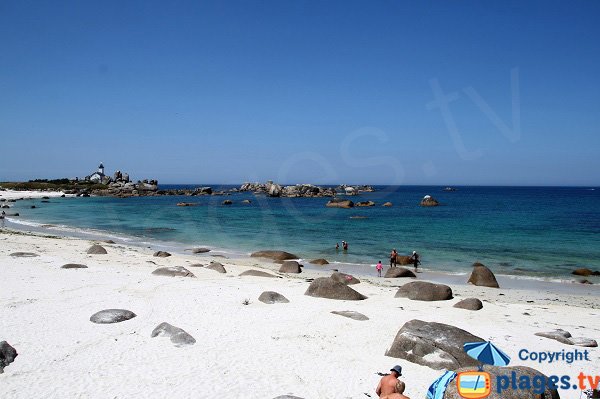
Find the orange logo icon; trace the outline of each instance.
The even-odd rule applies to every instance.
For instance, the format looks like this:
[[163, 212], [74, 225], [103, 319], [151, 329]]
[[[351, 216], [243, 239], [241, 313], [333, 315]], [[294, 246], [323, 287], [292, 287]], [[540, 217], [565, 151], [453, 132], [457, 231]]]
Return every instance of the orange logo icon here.
[[479, 399], [487, 397], [491, 392], [491, 377], [489, 373], [481, 371], [471, 371], [469, 372], [462, 372], [457, 374], [456, 381], [458, 394], [462, 397], [468, 399]]

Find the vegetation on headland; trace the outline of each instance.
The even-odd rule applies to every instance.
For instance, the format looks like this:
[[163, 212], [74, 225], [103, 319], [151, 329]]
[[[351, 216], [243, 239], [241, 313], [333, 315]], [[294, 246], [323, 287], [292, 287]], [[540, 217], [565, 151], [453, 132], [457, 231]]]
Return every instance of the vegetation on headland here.
[[0, 188], [22, 191], [29, 190], [61, 191], [64, 190], [100, 190], [105, 189], [109, 186], [91, 181], [80, 180], [82, 181], [75, 181], [67, 179], [55, 179], [55, 180], [39, 179], [35, 180], [31, 180], [27, 182], [0, 182]]

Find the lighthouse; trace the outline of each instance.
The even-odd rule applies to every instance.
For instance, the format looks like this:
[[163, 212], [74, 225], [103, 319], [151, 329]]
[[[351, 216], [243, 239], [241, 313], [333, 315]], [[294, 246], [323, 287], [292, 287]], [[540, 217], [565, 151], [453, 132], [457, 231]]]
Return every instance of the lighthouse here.
[[104, 175], [104, 166], [102, 162], [101, 162], [99, 166], [98, 167], [98, 173], [102, 175]]

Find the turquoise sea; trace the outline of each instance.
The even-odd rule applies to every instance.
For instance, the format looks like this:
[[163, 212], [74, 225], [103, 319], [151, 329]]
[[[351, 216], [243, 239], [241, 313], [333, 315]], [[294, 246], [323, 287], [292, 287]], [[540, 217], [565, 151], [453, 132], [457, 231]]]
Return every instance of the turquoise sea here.
[[[491, 267], [497, 274], [518, 275], [545, 278], [571, 279], [571, 270], [582, 267], [600, 271], [600, 189], [584, 187], [456, 187], [457, 191], [447, 192], [436, 186], [403, 186], [399, 187], [376, 187], [376, 192], [350, 197], [354, 201], [371, 200], [377, 203], [375, 207], [347, 209], [325, 208], [326, 198], [268, 198], [247, 193], [236, 193], [229, 196], [181, 197], [173, 196], [129, 198], [125, 199], [101, 197], [52, 199], [47, 204], [37, 200], [18, 201], [13, 209], [21, 214], [19, 220], [28, 223], [50, 224], [95, 231], [108, 236], [113, 233], [139, 242], [157, 242], [181, 249], [193, 246], [207, 246], [234, 254], [244, 254], [263, 249], [280, 249], [295, 253], [304, 259], [325, 258], [332, 262], [371, 267], [379, 260], [387, 264], [389, 251], [394, 247], [402, 254], [410, 254], [414, 249], [421, 254], [424, 270], [459, 273], [469, 271], [473, 262], [479, 261]], [[443, 205], [433, 208], [419, 207], [419, 200], [429, 193]], [[344, 240], [350, 244], [347, 252], [335, 250], [335, 244]], [[177, 202], [197, 202], [199, 206], [177, 207]], [[220, 205], [225, 198], [234, 201], [232, 206]], [[195, 186], [161, 186], [161, 188], [186, 188]], [[393, 207], [381, 207], [385, 201], [393, 202]], [[241, 204], [243, 199], [251, 199], [251, 205]], [[216, 189], [234, 187], [212, 185]]]

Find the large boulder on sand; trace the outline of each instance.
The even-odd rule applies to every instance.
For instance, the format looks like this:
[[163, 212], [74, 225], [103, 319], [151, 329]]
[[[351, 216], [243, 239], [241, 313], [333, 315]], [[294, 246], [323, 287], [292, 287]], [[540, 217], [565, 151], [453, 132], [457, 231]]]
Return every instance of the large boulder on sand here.
[[96, 244], [97, 245], [93, 245], [87, 250], [87, 254], [107, 254], [107, 252], [105, 248], [101, 246]]
[[360, 280], [353, 276], [352, 275], [339, 272], [335, 272], [331, 275], [331, 279], [332, 279], [345, 285], [350, 285], [359, 284]]
[[346, 209], [354, 207], [354, 205], [353, 201], [349, 200], [335, 199], [336, 198], [332, 199], [326, 203], [326, 207], [342, 208], [346, 208]]
[[401, 265], [412, 265], [413, 263], [413, 258], [410, 256], [400, 255], [396, 255], [396, 264]]
[[296, 261], [284, 261], [279, 270], [279, 272], [284, 273], [293, 273], [297, 274], [302, 272], [301, 265]]
[[90, 317], [90, 321], [94, 323], [101, 324], [108, 324], [122, 322], [136, 317], [136, 314], [128, 310], [122, 309], [108, 309], [97, 312]]
[[483, 308], [483, 304], [480, 299], [474, 298], [466, 298], [466, 299], [459, 301], [452, 307], [475, 311], [479, 310]]
[[184, 267], [180, 266], [174, 266], [172, 267], [162, 267], [158, 268], [151, 273], [154, 275], [160, 276], [179, 277], [190, 277], [194, 278], [195, 276], [193, 273]]
[[250, 269], [239, 274], [239, 276], [253, 276], [260, 277], [275, 278], [279, 277], [272, 274], [262, 271]]
[[404, 324], [398, 332], [390, 348], [386, 351], [385, 355], [390, 357], [399, 358], [435, 369], [442, 369], [455, 370], [461, 367], [474, 367], [478, 365], [478, 361], [470, 357], [463, 349], [464, 342], [484, 342], [483, 339], [457, 327], [445, 324], [414, 319]]
[[[547, 385], [543, 387], [537, 384], [536, 381], [550, 381], [549, 377], [534, 369], [525, 366], [507, 367], [499, 367], [486, 365], [484, 371], [490, 374], [492, 383], [490, 395], [485, 399], [561, 399], [556, 389], [550, 389]], [[457, 383], [451, 382], [448, 386], [444, 395], [444, 399], [461, 399], [464, 398], [457, 393]], [[459, 368], [456, 372], [473, 371], [473, 368]], [[529, 387], [525, 386], [520, 386], [522, 381], [529, 381]], [[516, 386], [512, 385], [513, 375]], [[560, 385], [560, 381], [556, 383]], [[543, 388], [544, 392], [540, 392]]]
[[478, 262], [473, 264], [473, 270], [467, 282], [479, 286], [483, 286], [495, 288], [499, 288], [499, 285], [494, 275], [491, 270], [482, 264]]
[[259, 296], [258, 300], [262, 302], [267, 304], [284, 303], [289, 303], [289, 300], [284, 296], [276, 292], [272, 291], [265, 291]]
[[412, 277], [412, 278], [416, 277], [415, 273], [410, 270], [406, 268], [400, 267], [390, 267], [386, 272], [384, 277], [387, 278], [395, 278], [408, 277]]
[[282, 261], [287, 260], [298, 259], [299, 257], [295, 255], [288, 252], [275, 250], [266, 250], [264, 251], [260, 251], [252, 253], [250, 257], [259, 257], [266, 258], [274, 260], [280, 260]]
[[448, 300], [453, 298], [453, 294], [451, 288], [446, 285], [420, 281], [415, 281], [402, 285], [395, 295], [396, 298], [405, 297], [412, 300], [429, 301], [433, 301]]
[[14, 361], [18, 354], [15, 348], [13, 347], [5, 341], [0, 341], [0, 374], [4, 373], [4, 368]]
[[196, 340], [192, 336], [182, 329], [169, 324], [170, 323], [163, 322], [158, 325], [151, 333], [151, 337], [163, 336], [170, 337], [171, 342], [177, 347], [186, 346], [195, 344]]
[[310, 261], [309, 263], [319, 265], [326, 265], [330, 263], [326, 260], [322, 258], [321, 258]]
[[363, 300], [368, 298], [353, 289], [342, 283], [329, 278], [321, 277], [312, 281], [304, 295], [339, 300]]

